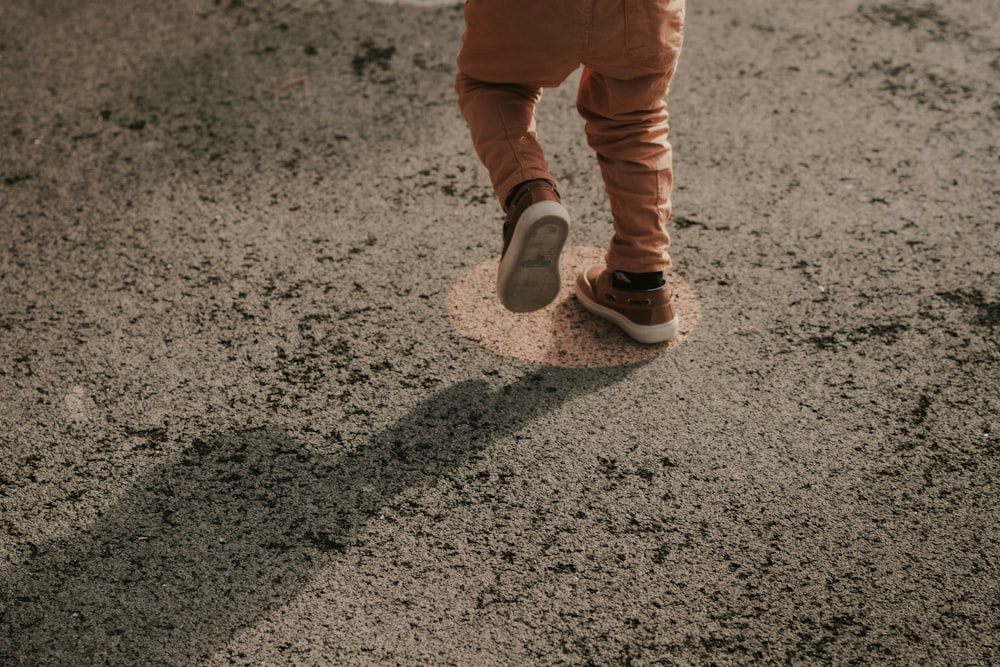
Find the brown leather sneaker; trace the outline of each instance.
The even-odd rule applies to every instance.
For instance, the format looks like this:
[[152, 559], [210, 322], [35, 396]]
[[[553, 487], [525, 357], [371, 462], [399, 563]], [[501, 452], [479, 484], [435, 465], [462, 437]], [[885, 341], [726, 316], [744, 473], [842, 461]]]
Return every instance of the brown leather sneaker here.
[[560, 289], [559, 257], [569, 233], [569, 215], [553, 185], [545, 180], [532, 180], [521, 185], [512, 196], [504, 225], [504, 244], [497, 277], [497, 293], [502, 304], [509, 310], [515, 312], [528, 312], [543, 308], [555, 299]]
[[671, 304], [671, 291], [668, 283], [654, 290], [622, 290], [613, 288], [612, 272], [602, 265], [594, 265], [579, 273], [575, 283], [575, 293], [581, 304], [589, 311], [613, 323], [624, 330], [629, 336], [640, 343], [653, 344], [668, 341], [676, 336], [679, 320]]

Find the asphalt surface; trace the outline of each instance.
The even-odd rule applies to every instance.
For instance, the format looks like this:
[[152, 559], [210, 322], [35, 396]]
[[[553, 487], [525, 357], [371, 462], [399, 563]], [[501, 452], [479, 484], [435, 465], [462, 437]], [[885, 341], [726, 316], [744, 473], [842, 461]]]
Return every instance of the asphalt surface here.
[[[563, 367], [486, 345], [449, 314], [449, 296], [500, 249], [500, 213], [455, 106], [452, 84], [462, 19], [460, 6], [409, 7], [344, 0], [125, 2], [119, 0], [4, 0], [0, 10], [0, 665], [524, 665], [877, 664], [988, 665], [1000, 663], [1000, 179], [1000, 6], [989, 0], [944, 3], [727, 0], [691, 4], [682, 64], [669, 99], [677, 173], [671, 255], [697, 310], [679, 344], [610, 365]], [[570, 244], [592, 249], [608, 242], [608, 214], [595, 162], [584, 141], [571, 80], [543, 97], [538, 127], [574, 222]], [[561, 337], [583, 347], [633, 345], [609, 326], [595, 321]], [[509, 339], [535, 335], [509, 316]]]

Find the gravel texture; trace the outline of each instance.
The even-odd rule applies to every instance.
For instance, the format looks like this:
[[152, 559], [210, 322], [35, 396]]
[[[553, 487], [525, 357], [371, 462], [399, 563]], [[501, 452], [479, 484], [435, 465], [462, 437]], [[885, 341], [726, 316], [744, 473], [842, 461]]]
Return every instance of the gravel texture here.
[[[669, 100], [677, 171], [671, 252], [677, 274], [700, 309], [682, 344], [618, 366], [571, 367], [499, 353], [457, 329], [448, 296], [501, 249], [501, 215], [457, 111], [452, 86], [463, 15], [458, 5], [411, 6], [348, 0], [3, 0], [0, 17], [0, 665], [651, 665], [870, 664], [991, 665], [1000, 662], [1000, 187], [1000, 4], [987, 0], [942, 3], [719, 0], [689, 6], [686, 50]], [[602, 248], [609, 236], [607, 204], [575, 110], [573, 80], [542, 98], [538, 128], [574, 220], [571, 246]], [[603, 345], [629, 344], [607, 327]]]

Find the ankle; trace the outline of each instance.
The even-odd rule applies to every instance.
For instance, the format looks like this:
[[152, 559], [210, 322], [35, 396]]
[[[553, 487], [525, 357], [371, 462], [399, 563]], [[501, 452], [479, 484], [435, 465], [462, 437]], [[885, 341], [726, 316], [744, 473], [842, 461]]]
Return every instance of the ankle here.
[[515, 186], [508, 194], [504, 201], [504, 210], [507, 211], [511, 209], [519, 198], [527, 191], [532, 184], [544, 184], [558, 195], [558, 191], [556, 191], [554, 182], [548, 179], [542, 178], [536, 178], [524, 181]]

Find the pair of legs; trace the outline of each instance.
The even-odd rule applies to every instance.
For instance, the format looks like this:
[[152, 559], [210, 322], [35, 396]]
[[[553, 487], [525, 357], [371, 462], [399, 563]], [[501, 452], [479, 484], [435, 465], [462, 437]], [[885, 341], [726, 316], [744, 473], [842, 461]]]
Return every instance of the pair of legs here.
[[535, 129], [534, 110], [544, 87], [557, 87], [583, 64], [576, 106], [584, 121], [588, 142], [596, 154], [609, 199], [614, 231], [605, 259], [608, 269], [636, 273], [664, 271], [670, 267], [668, 223], [673, 177], [665, 98], [678, 61], [683, 35], [684, 0], [467, 0], [465, 7], [466, 28], [459, 57], [456, 84], [459, 106], [468, 124], [475, 149], [491, 177], [493, 188], [505, 210], [510, 196], [520, 184], [536, 179], [557, 183], [548, 168]]

